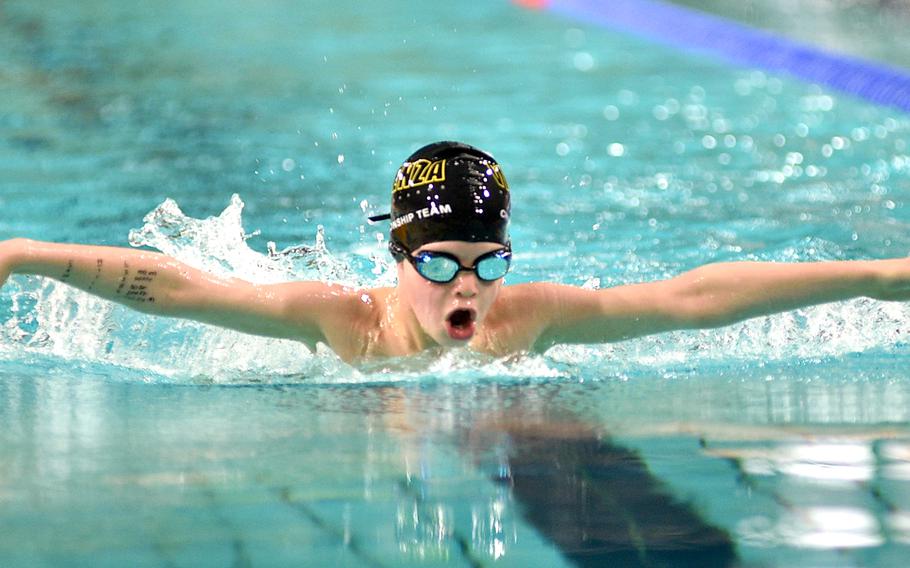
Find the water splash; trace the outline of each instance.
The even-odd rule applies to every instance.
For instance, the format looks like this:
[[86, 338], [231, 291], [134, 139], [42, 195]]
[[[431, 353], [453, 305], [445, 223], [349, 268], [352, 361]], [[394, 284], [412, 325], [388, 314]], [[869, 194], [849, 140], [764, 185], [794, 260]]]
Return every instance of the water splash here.
[[[14, 276], [4, 290], [4, 302], [8, 296], [10, 318], [0, 327], [0, 361], [33, 361], [43, 368], [108, 368], [108, 374], [132, 381], [208, 384], [325, 384], [439, 381], [456, 383], [496, 378], [507, 381], [561, 376], [541, 357], [498, 359], [461, 350], [372, 363], [356, 368], [342, 362], [324, 345], [312, 352], [298, 342], [252, 336], [191, 321], [147, 316], [48, 279]], [[226, 277], [238, 277], [257, 283], [275, 283], [296, 280], [317, 280], [358, 287], [394, 284], [395, 271], [383, 252], [371, 250], [367, 268], [358, 271], [352, 255], [330, 253], [326, 246], [323, 227], [317, 227], [313, 242], [278, 250], [270, 241], [264, 254], [251, 249], [246, 242], [257, 233], [247, 234], [242, 227], [243, 201], [235, 194], [220, 215], [198, 220], [185, 214], [174, 200], [167, 199], [144, 217], [142, 226], [129, 232], [131, 246], [154, 248], [190, 266]]]
[[770, 362], [815, 362], [873, 350], [895, 351], [905, 349], [910, 341], [910, 307], [902, 303], [881, 302], [863, 298], [845, 302], [823, 305], [754, 319], [717, 329], [672, 332], [613, 344], [590, 346], [556, 346], [546, 353], [550, 360], [568, 365], [606, 369], [611, 376], [624, 378], [656, 374], [669, 378], [691, 375], [695, 371], [715, 367], [735, 374], [743, 369], [757, 369]]
[[274, 283], [295, 280], [318, 280], [358, 287], [370, 285], [367, 278], [354, 272], [344, 258], [330, 253], [325, 244], [324, 227], [317, 226], [314, 243], [289, 247], [278, 252], [273, 242], [268, 242], [268, 254], [263, 254], [250, 249], [246, 242], [260, 232], [245, 233], [242, 224], [243, 200], [235, 193], [231, 198], [230, 203], [220, 215], [203, 219], [195, 219], [184, 214], [174, 200], [167, 199], [143, 218], [144, 226], [129, 232], [129, 243], [136, 247], [147, 246], [158, 250], [190, 266], [222, 276], [236, 276], [255, 283]]
[[[218, 384], [446, 382], [606, 379], [659, 374], [676, 376], [714, 363], [729, 367], [763, 365], [766, 361], [814, 360], [874, 349], [893, 349], [908, 345], [910, 305], [861, 299], [816, 307], [753, 320], [716, 330], [671, 333], [615, 344], [591, 346], [556, 346], [544, 356], [525, 355], [498, 359], [464, 351], [430, 352], [414, 357], [365, 363], [357, 368], [344, 364], [325, 346], [312, 352], [297, 342], [251, 336], [190, 321], [146, 316], [47, 279], [13, 276], [0, 299], [10, 316], [0, 327], [0, 361], [58, 361], [68, 365], [108, 366], [114, 374], [143, 380]], [[144, 217], [144, 226], [129, 232], [130, 245], [152, 247], [198, 269], [264, 284], [296, 280], [321, 280], [360, 288], [394, 283], [394, 266], [377, 250], [359, 250], [360, 255], [329, 252], [322, 227], [317, 227], [313, 241], [279, 251], [269, 242], [266, 253], [252, 250], [242, 224], [243, 201], [235, 194], [221, 215], [200, 220], [188, 216], [169, 198]], [[775, 260], [802, 261], [840, 255], [808, 241], [795, 249], [782, 251]], [[585, 288], [600, 288], [599, 278], [587, 279]], [[369, 253], [371, 268], [363, 264], [363, 252]]]
[[[313, 353], [298, 342], [256, 337], [189, 321], [143, 315], [48, 279], [14, 276], [5, 290], [9, 295], [11, 317], [0, 328], [0, 359], [31, 359], [49, 364], [51, 360], [65, 361], [73, 365], [104, 364], [123, 371], [127, 376], [148, 375], [150, 380], [207, 383], [244, 383], [304, 381], [334, 382], [348, 380], [355, 371], [325, 349]], [[360, 287], [368, 278], [351, 270], [348, 263], [327, 251], [322, 227], [317, 228], [314, 242], [279, 251], [270, 242], [267, 254], [252, 250], [246, 243], [252, 235], [242, 229], [243, 201], [235, 194], [221, 215], [200, 220], [185, 215], [174, 200], [168, 199], [144, 217], [144, 226], [129, 233], [130, 245], [151, 247], [196, 268], [223, 276], [237, 276], [258, 283], [273, 283], [293, 280], [318, 279]]]

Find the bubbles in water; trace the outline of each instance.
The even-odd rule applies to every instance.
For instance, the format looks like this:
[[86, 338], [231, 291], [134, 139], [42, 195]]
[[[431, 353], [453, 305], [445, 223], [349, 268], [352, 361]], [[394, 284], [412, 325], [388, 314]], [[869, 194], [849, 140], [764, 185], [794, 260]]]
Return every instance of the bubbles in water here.
[[595, 61], [593, 56], [587, 52], [577, 52], [573, 58], [573, 64], [576, 69], [580, 71], [585, 72], [592, 70], [595, 66]]
[[610, 121], [614, 121], [618, 119], [620, 115], [619, 109], [613, 105], [606, 105], [603, 110], [603, 114], [604, 118]]
[[622, 157], [625, 153], [625, 148], [623, 144], [619, 143], [611, 143], [607, 148], [608, 154], [613, 157]]

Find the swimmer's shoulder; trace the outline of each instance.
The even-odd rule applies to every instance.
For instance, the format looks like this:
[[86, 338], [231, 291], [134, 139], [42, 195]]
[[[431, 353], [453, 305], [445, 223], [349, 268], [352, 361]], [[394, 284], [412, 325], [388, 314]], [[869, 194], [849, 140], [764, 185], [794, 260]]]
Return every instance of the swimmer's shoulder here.
[[496, 316], [515, 321], [519, 321], [524, 326], [545, 327], [558, 317], [567, 304], [581, 296], [587, 296], [593, 292], [576, 286], [547, 282], [532, 282], [506, 286], [503, 287], [493, 307], [492, 313]]
[[292, 282], [282, 286], [281, 292], [287, 317], [297, 321], [301, 328], [309, 328], [316, 332], [318, 341], [326, 341], [336, 351], [357, 350], [361, 338], [366, 336], [370, 330], [376, 326], [387, 303], [392, 288], [362, 288], [312, 281], [307, 282]]
[[503, 286], [487, 317], [486, 324], [489, 346], [487, 350], [497, 353], [504, 353], [533, 350], [539, 338], [549, 326], [558, 309], [559, 285], [545, 282], [536, 282]]
[[534, 282], [503, 287], [488, 317], [491, 334], [497, 336], [500, 344], [509, 346], [502, 350], [537, 350], [544, 349], [553, 343], [551, 336], [554, 328], [558, 327], [567, 316], [577, 312], [592, 313], [598, 311], [601, 300], [597, 291], [575, 286], [550, 282]]
[[504, 286], [500, 292], [496, 304], [502, 304], [501, 308], [514, 309], [531, 309], [538, 310], [555, 308], [561, 298], [567, 294], [571, 294], [575, 287], [548, 282], [531, 282], [526, 283]]

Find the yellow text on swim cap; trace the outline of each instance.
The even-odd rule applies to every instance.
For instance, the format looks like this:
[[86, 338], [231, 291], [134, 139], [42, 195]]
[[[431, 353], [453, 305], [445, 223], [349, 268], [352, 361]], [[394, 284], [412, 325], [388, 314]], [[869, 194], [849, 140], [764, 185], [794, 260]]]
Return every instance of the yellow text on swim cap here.
[[498, 165], [494, 163], [488, 165], [492, 171], [494, 181], [504, 190], [509, 190], [508, 184], [503, 173]]
[[432, 161], [425, 159], [420, 159], [413, 162], [403, 164], [397, 173], [393, 186], [393, 193], [402, 190], [418, 186], [445, 181], [445, 159]]

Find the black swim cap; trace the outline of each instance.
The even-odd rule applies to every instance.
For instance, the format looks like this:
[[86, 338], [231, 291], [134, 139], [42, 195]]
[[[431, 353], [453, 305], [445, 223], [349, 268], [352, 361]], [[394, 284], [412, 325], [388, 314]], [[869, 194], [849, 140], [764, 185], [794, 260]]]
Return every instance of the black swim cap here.
[[468, 145], [456, 142], [444, 141], [428, 145], [418, 150], [408, 158], [398, 170], [392, 188], [391, 232], [390, 245], [399, 244], [412, 252], [427, 243], [450, 240], [509, 244], [508, 228], [510, 213], [510, 194], [507, 181], [495, 159], [487, 153]]

